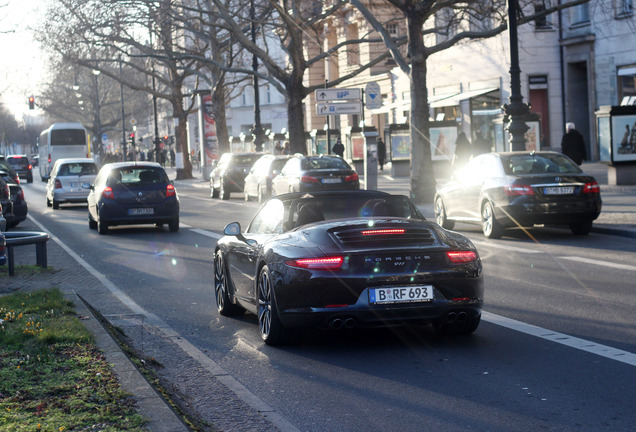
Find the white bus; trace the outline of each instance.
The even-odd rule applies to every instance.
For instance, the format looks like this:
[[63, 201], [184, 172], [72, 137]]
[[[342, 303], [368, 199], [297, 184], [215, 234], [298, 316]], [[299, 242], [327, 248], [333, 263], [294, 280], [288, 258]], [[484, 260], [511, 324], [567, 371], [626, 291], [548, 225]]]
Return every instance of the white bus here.
[[38, 141], [39, 155], [39, 170], [42, 181], [47, 181], [52, 167], [57, 159], [64, 158], [85, 158], [90, 157], [90, 150], [88, 142], [86, 129], [79, 123], [55, 123], [41, 133]]

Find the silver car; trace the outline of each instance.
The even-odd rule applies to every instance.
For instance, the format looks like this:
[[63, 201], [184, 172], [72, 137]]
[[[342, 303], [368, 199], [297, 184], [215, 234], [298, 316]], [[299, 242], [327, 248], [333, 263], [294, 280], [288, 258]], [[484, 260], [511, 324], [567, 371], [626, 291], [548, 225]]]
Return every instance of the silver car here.
[[98, 172], [98, 168], [93, 159], [87, 158], [69, 158], [67, 159], [59, 159], [55, 162], [46, 186], [46, 204], [54, 209], [58, 209], [60, 204], [67, 203], [86, 203], [89, 189], [83, 187], [84, 183], [88, 185], [92, 184]]

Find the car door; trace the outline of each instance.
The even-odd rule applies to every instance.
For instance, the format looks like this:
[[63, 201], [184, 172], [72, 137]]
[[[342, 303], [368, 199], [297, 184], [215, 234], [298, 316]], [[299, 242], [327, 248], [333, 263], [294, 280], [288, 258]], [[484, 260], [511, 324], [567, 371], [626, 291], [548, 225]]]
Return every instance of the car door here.
[[280, 174], [274, 178], [272, 182], [273, 188], [273, 192], [277, 195], [287, 193], [289, 192], [289, 178], [295, 170], [294, 166], [299, 165], [299, 159], [295, 158], [288, 161], [282, 169]]

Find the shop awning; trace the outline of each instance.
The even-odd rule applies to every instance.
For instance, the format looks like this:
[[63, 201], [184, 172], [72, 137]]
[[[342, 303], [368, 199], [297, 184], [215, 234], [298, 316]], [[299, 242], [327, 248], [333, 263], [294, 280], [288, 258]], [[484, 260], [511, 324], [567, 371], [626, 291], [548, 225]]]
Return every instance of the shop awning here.
[[482, 89], [460, 93], [437, 101], [430, 103], [431, 108], [438, 108], [451, 106], [455, 106], [459, 105], [461, 101], [473, 98], [490, 92], [499, 90], [499, 88], [485, 88], [487, 89]]

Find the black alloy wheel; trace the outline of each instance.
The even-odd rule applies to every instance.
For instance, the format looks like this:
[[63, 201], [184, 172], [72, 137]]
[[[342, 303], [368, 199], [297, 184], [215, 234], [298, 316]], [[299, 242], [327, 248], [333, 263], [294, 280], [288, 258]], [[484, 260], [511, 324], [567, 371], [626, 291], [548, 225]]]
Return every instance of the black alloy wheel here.
[[231, 316], [243, 314], [245, 309], [232, 303], [229, 296], [227, 275], [224, 260], [221, 251], [217, 251], [214, 262], [214, 286], [217, 309], [220, 314], [226, 316]]
[[438, 196], [435, 200], [434, 209], [436, 221], [439, 225], [446, 229], [452, 230], [455, 225], [455, 221], [449, 220], [447, 216], [444, 203], [441, 196]]
[[104, 222], [98, 212], [98, 217], [96, 222], [97, 226], [96, 225], [97, 230], [100, 235], [103, 235], [108, 233], [108, 225], [105, 221]]
[[92, 217], [89, 211], [88, 213], [88, 225], [91, 230], [97, 229], [97, 223]]
[[257, 313], [260, 333], [263, 340], [266, 344], [272, 346], [292, 343], [296, 341], [298, 334], [295, 330], [286, 328], [282, 324], [278, 316], [278, 311], [273, 293], [269, 270], [267, 266], [263, 266], [259, 274], [257, 286]]

